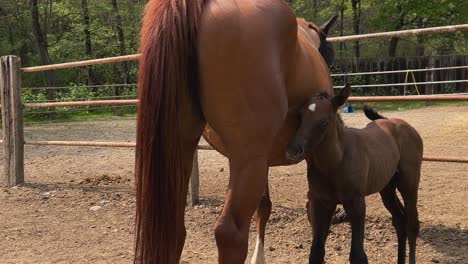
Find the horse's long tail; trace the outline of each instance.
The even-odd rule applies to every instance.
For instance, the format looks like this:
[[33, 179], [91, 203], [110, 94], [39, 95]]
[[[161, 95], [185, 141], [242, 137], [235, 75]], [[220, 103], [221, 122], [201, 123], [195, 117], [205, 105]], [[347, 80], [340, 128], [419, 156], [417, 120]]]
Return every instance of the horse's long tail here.
[[142, 28], [140, 50], [142, 54], [140, 61], [138, 92], [139, 104], [137, 122], [136, 170], [135, 174], [136, 180], [135, 259], [135, 263], [178, 263], [185, 236], [183, 209], [185, 205], [183, 179], [182, 156], [179, 121], [180, 98], [183, 94], [197, 89], [196, 77], [198, 73], [196, 59], [196, 48], [199, 20], [202, 10], [204, 0], [150, 0], [146, 7]]
[[368, 118], [371, 120], [383, 119], [387, 119], [387, 118], [381, 115], [376, 111], [370, 107], [365, 105], [363, 109], [366, 116]]

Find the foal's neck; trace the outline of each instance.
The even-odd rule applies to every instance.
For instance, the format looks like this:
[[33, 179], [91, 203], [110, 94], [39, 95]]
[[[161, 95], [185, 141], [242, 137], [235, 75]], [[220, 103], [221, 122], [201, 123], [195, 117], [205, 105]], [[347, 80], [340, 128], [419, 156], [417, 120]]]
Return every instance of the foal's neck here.
[[337, 119], [333, 125], [332, 123], [333, 128], [330, 129], [319, 144], [311, 157], [315, 168], [323, 171], [329, 173], [339, 166], [343, 159], [344, 153], [344, 144], [342, 144], [345, 126]]

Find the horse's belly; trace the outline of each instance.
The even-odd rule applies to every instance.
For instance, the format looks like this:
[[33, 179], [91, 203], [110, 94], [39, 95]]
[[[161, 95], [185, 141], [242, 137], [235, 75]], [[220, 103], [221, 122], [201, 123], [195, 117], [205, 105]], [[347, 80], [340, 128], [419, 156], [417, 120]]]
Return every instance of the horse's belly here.
[[389, 141], [385, 146], [387, 151], [382, 151], [374, 155], [371, 164], [368, 175], [367, 182], [366, 195], [368, 195], [379, 192], [387, 185], [394, 176], [397, 171], [398, 165], [400, 158], [399, 154], [398, 149], [395, 144], [391, 144]]
[[[291, 165], [292, 163], [288, 161], [285, 157], [286, 149], [289, 142], [297, 129], [299, 123], [297, 116], [289, 113], [283, 126], [280, 130], [277, 135], [274, 143], [269, 152], [268, 162], [269, 166], [280, 166]], [[229, 154], [219, 135], [208, 125], [204, 129], [203, 135], [204, 139], [216, 150], [223, 155], [229, 158]]]

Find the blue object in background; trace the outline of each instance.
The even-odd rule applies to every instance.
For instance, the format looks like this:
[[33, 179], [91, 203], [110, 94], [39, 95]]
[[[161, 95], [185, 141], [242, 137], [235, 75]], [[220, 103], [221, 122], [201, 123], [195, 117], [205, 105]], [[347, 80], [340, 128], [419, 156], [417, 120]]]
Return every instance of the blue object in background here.
[[354, 113], [355, 111], [354, 107], [350, 104], [348, 104], [348, 105], [344, 107], [343, 112], [346, 113]]

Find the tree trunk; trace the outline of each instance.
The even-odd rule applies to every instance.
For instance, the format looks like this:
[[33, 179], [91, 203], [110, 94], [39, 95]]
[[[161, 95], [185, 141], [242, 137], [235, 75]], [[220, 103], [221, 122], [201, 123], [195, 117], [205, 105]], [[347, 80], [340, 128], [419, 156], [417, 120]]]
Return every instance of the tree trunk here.
[[[399, 5], [396, 7], [399, 13], [399, 18], [397, 23], [394, 29], [394, 31], [397, 31], [402, 30], [405, 24], [404, 21], [405, 14], [402, 9], [401, 5]], [[397, 47], [399, 40], [399, 38], [393, 37], [395, 38], [391, 38], [389, 45], [388, 52], [389, 57], [396, 57], [397, 51]]]
[[317, 21], [317, 15], [318, 11], [317, 4], [317, 0], [313, 0], [312, 6], [313, 4], [313, 8], [312, 12], [313, 10], [312, 16], [313, 14], [313, 20], [314, 22]]
[[[360, 34], [360, 23], [361, 9], [360, 0], [352, 0], [351, 2], [352, 6], [353, 16], [353, 33], [356, 35]], [[357, 42], [354, 42], [354, 49], [355, 57], [358, 58], [360, 57], [360, 48], [359, 41], [355, 41]]]
[[[115, 26], [116, 28], [119, 45], [119, 49], [120, 55], [126, 55], [125, 46], [125, 38], [123, 29], [122, 24], [122, 19], [119, 13], [117, 2], [117, 0], [112, 0], [112, 7], [114, 15], [115, 21]], [[122, 67], [121, 71], [120, 78], [125, 84], [128, 83], [129, 75], [129, 71], [128, 62], [122, 62]], [[121, 94], [120, 87], [115, 87], [115, 96], [120, 96]], [[115, 111], [116, 116], [117, 115], [121, 115], [123, 113], [120, 111]]]
[[398, 44], [399, 38], [395, 37], [393, 38], [391, 38], [388, 50], [388, 56], [391, 57], [396, 57], [397, 46]]
[[[38, 7], [38, 0], [30, 0], [30, 4], [32, 21], [32, 26], [33, 32], [39, 52], [40, 57], [40, 61], [42, 65], [46, 65], [51, 64], [51, 60], [49, 56], [48, 48], [47, 37], [43, 32], [40, 25]], [[55, 71], [47, 71], [43, 73], [48, 87], [55, 87]], [[55, 100], [55, 90], [51, 89], [47, 89], [47, 100]]]
[[[92, 51], [91, 36], [90, 27], [90, 21], [88, 4], [88, 0], [82, 0], [81, 3], [82, 12], [84, 29], [83, 31], [85, 39], [85, 49], [86, 59], [91, 59], [93, 58]], [[92, 66], [88, 66], [87, 69], [87, 83], [88, 85], [92, 85], [96, 83], [95, 75]]]
[[[434, 84], [427, 84], [425, 88], [425, 95], [433, 95], [434, 93]], [[426, 74], [426, 82], [433, 82], [434, 80], [434, 71], [427, 71]], [[430, 57], [428, 61], [428, 68], [434, 68], [435, 64], [434, 58], [432, 57]], [[432, 101], [428, 101], [427, 103], [426, 101], [426, 106], [434, 105]]]
[[[340, 36], [343, 36], [344, 34], [344, 18], [345, 4], [345, 0], [342, 0], [342, 2], [340, 8], [340, 29], [339, 27]], [[342, 59], [343, 55], [343, 51], [345, 43], [344, 42], [340, 42], [339, 47], [339, 54], [340, 60]]]
[[[424, 36], [418, 34], [417, 39], [416, 56], [424, 56], [425, 52], [424, 41]], [[418, 18], [417, 21], [417, 28], [423, 28], [423, 20], [422, 18]]]

